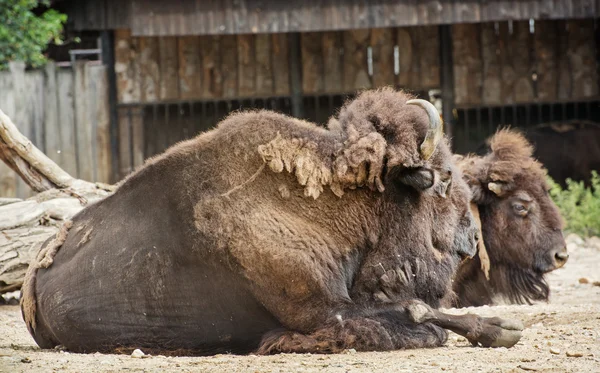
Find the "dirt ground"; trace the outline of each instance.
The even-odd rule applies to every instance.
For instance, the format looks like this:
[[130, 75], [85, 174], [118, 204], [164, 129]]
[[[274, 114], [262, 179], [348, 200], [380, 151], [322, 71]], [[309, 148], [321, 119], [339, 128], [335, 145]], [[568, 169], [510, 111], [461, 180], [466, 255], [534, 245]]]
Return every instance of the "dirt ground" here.
[[0, 306], [0, 372], [83, 372], [87, 371], [102, 372], [124, 371], [129, 372], [195, 371], [208, 372], [437, 372], [517, 372], [532, 371], [555, 372], [600, 372], [600, 283], [593, 284], [600, 279], [600, 240], [586, 244], [571, 236], [568, 240], [571, 257], [566, 266], [550, 274], [549, 279], [552, 290], [550, 302], [531, 306], [501, 306], [451, 310], [456, 313], [472, 312], [487, 316], [498, 316], [521, 319], [526, 326], [522, 340], [512, 348], [485, 349], [471, 347], [469, 343], [453, 333], [444, 347], [433, 349], [370, 353], [357, 353], [353, 351], [337, 355], [303, 355], [287, 354], [271, 356], [249, 356], [219, 355], [212, 357], [177, 357], [147, 356], [143, 358], [134, 358], [128, 355], [92, 354], [77, 354], [54, 350], [40, 350], [28, 333], [22, 320], [18, 306]]

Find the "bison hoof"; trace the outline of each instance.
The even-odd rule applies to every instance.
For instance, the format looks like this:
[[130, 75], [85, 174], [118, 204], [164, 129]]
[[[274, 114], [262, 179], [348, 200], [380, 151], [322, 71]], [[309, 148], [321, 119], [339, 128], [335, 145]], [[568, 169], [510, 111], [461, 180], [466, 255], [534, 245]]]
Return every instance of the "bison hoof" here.
[[428, 321], [434, 318], [431, 307], [425, 303], [420, 301], [415, 301], [407, 306], [407, 310], [410, 318], [414, 323], [420, 324]]
[[509, 348], [515, 345], [521, 338], [524, 327], [520, 321], [516, 320], [507, 320], [499, 318], [484, 319], [485, 323], [483, 333], [481, 333], [481, 337], [476, 341], [484, 347], [504, 347]]

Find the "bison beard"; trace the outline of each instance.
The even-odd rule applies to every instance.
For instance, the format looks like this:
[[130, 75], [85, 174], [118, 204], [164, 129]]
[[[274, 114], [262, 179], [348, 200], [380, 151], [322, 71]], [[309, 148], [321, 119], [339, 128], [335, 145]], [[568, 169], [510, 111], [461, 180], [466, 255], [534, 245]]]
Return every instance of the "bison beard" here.
[[511, 346], [520, 339], [521, 324], [469, 315], [453, 317], [434, 310], [445, 297], [451, 296], [451, 275], [462, 258], [474, 255], [476, 228], [469, 210], [470, 193], [455, 166], [445, 139], [440, 138], [431, 107], [401, 92], [385, 89], [363, 93], [344, 106], [330, 130], [268, 111], [233, 114], [209, 132], [171, 148], [130, 176], [113, 195], [76, 214], [59, 251], [52, 249], [52, 265], [45, 267], [34, 263], [28, 273], [28, 285], [24, 290], [24, 318], [37, 343], [45, 349], [60, 344], [75, 352], [110, 351], [135, 347], [202, 354], [225, 352], [336, 352], [346, 348], [373, 350], [438, 346], [445, 342], [447, 327], [484, 346]]

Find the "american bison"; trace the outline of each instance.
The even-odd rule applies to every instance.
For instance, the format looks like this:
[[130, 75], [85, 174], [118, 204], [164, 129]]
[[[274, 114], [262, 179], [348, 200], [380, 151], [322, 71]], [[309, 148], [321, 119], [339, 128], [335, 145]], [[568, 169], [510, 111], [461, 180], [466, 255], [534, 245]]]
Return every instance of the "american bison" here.
[[475, 254], [477, 229], [469, 209], [470, 192], [456, 167], [441, 128], [441, 119], [431, 104], [391, 89], [364, 92], [341, 109], [336, 128], [329, 129], [268, 111], [232, 113], [213, 130], [175, 146], [151, 160], [125, 180], [113, 195], [83, 210], [52, 240], [46, 243], [30, 267], [23, 288], [22, 313], [35, 342], [45, 349], [59, 344], [78, 352], [103, 351], [134, 347], [203, 355], [224, 352], [337, 352], [347, 348], [374, 350], [439, 346], [445, 342], [449, 328], [484, 346], [511, 346], [520, 339], [522, 325], [518, 322], [472, 315], [457, 316], [445, 315], [435, 309], [451, 292], [451, 279], [460, 261]]
[[478, 210], [481, 221], [483, 243], [489, 257], [489, 268], [481, 268], [487, 262], [480, 257], [486, 252], [479, 252], [473, 260], [465, 261], [458, 271], [454, 286], [460, 306], [477, 306], [499, 302], [520, 303], [549, 299], [549, 288], [543, 275], [564, 265], [568, 258], [562, 231], [563, 224], [559, 211], [549, 196], [545, 170], [540, 163], [533, 158], [533, 148], [522, 134], [513, 130], [504, 129], [496, 133], [489, 141], [490, 152], [485, 155], [456, 156], [464, 177], [472, 192], [472, 200]]

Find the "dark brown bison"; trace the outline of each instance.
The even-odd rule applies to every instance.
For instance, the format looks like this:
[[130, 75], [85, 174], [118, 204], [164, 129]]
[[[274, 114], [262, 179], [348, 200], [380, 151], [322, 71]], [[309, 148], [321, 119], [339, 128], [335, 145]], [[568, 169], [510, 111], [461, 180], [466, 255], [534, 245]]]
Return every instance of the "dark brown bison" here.
[[87, 352], [139, 347], [154, 350], [177, 350], [195, 354], [212, 354], [220, 352], [336, 352], [346, 348], [373, 350], [440, 346], [448, 336], [445, 327], [485, 346], [512, 346], [520, 337], [521, 323], [494, 318], [486, 319], [473, 315], [458, 316], [444, 315], [435, 309], [451, 292], [452, 275], [463, 258], [474, 255], [477, 229], [469, 209], [470, 192], [454, 162], [441, 130], [441, 120], [431, 105], [400, 92], [387, 89], [363, 93], [340, 111], [337, 127], [330, 130], [268, 111], [232, 114], [211, 131], [174, 146], [130, 176], [113, 195], [83, 210], [51, 241], [46, 243], [29, 269], [23, 289], [22, 312], [30, 332], [41, 347], [49, 348], [60, 344], [73, 351]]
[[[549, 196], [545, 170], [532, 156], [533, 148], [521, 133], [505, 129], [498, 132], [489, 140], [490, 152], [483, 156], [457, 156], [459, 166], [472, 192], [472, 200], [478, 210], [481, 219], [482, 235], [485, 251], [478, 253], [473, 260], [468, 260], [460, 267], [454, 286], [460, 306], [478, 306], [497, 302], [524, 303], [549, 299], [549, 288], [543, 275], [564, 265], [568, 258], [562, 231], [563, 223], [557, 208]], [[480, 257], [486, 252], [489, 257], [489, 268], [484, 268], [488, 263], [487, 258]]]

